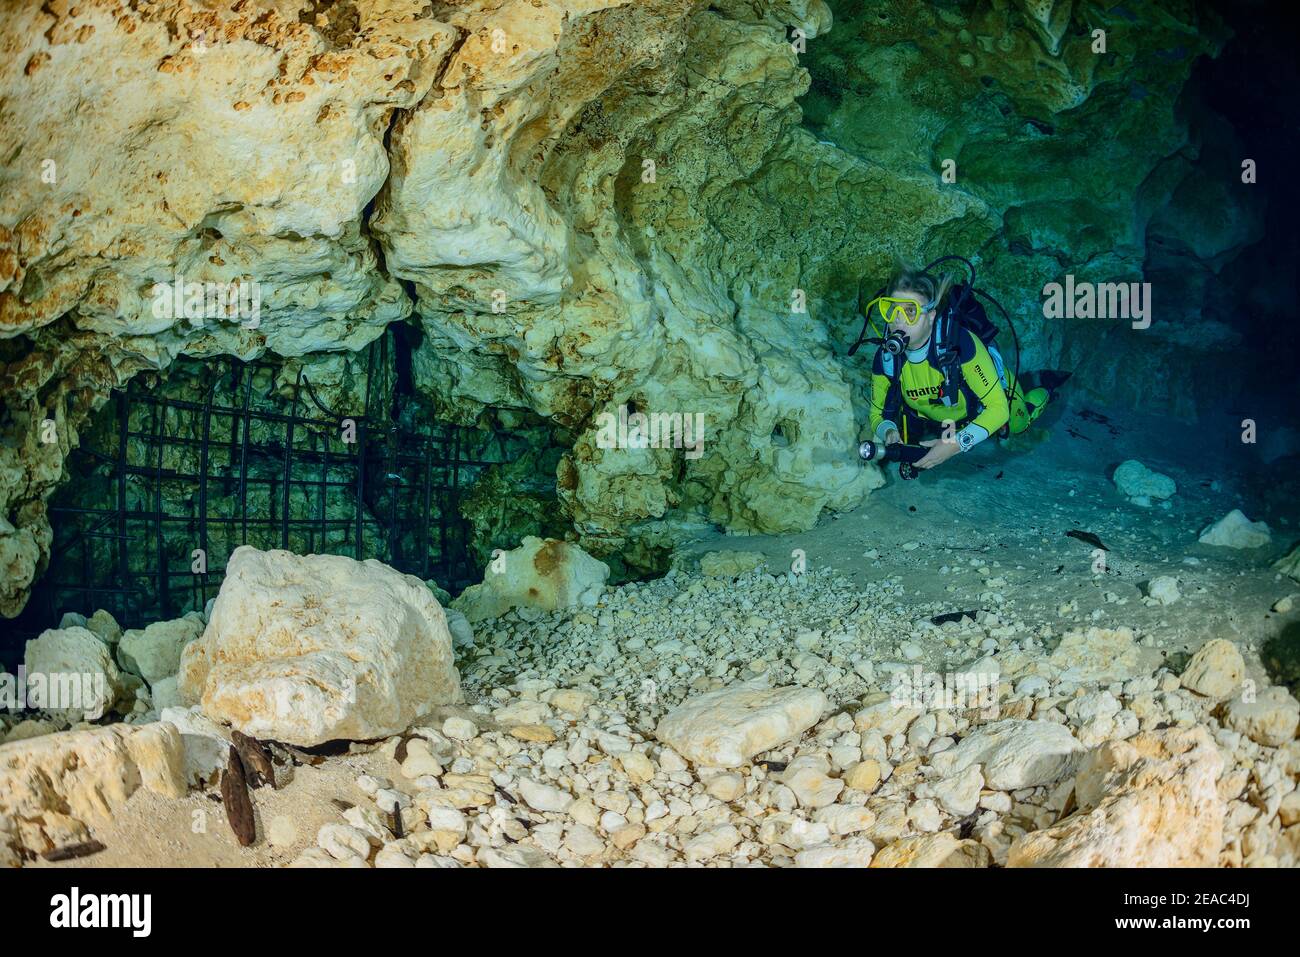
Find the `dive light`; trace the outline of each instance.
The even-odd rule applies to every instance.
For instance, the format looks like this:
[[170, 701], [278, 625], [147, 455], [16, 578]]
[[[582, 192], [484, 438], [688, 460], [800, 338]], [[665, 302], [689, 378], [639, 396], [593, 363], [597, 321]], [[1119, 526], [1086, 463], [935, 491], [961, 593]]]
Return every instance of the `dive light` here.
[[899, 443], [887, 444], [866, 440], [859, 445], [859, 455], [864, 461], [899, 462], [899, 477], [905, 480], [916, 478], [919, 473], [914, 464], [930, 451], [929, 447]]

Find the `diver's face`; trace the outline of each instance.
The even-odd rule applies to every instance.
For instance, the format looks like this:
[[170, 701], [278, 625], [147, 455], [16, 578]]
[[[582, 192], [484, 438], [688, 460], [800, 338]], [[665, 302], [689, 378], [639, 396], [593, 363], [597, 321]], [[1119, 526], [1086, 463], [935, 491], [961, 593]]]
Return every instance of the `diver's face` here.
[[917, 348], [929, 340], [936, 314], [935, 310], [924, 311], [924, 307], [927, 301], [921, 294], [908, 290], [903, 290], [892, 293], [893, 298], [912, 300], [916, 308], [907, 310], [916, 321], [911, 325], [903, 318], [894, 319], [889, 324], [889, 331], [898, 331], [908, 338], [908, 348]]

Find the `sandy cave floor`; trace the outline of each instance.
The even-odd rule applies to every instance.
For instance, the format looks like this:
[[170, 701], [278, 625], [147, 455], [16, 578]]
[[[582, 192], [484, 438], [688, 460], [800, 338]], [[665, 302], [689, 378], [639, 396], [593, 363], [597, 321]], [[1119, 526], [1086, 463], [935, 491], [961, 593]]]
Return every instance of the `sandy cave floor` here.
[[[774, 685], [825, 678], [791, 646], [794, 635], [859, 623], [861, 638], [841, 654], [899, 661], [898, 645], [909, 637], [922, 649], [914, 663], [940, 670], [964, 664], [990, 647], [988, 635], [998, 623], [1049, 640], [1072, 628], [1128, 626], [1141, 636], [1146, 665], [1180, 670], [1188, 655], [1210, 638], [1228, 638], [1241, 648], [1250, 678], [1266, 685], [1259, 648], [1297, 618], [1269, 608], [1300, 588], [1269, 565], [1293, 543], [1294, 519], [1260, 512], [1224, 472], [1188, 469], [1140, 426], [1089, 422], [1066, 409], [1049, 432], [1016, 450], [983, 448], [913, 482], [890, 481], [852, 513], [824, 518], [815, 529], [800, 534], [739, 537], [716, 535], [681, 549], [682, 557], [727, 548], [764, 552], [774, 572], [790, 566], [794, 549], [804, 552], [815, 601], [806, 606], [780, 597], [790, 584], [769, 578], [758, 588], [704, 580], [696, 573], [625, 586], [588, 612], [506, 617], [477, 630], [478, 646], [460, 663], [468, 707], [456, 710], [491, 728], [486, 712], [516, 698], [500, 689], [530, 681], [597, 688], [605, 731], [646, 738], [661, 713], [690, 694], [764, 674]], [[371, 774], [414, 792], [395, 760], [376, 747], [296, 769], [287, 787], [255, 790], [259, 840], [251, 849], [237, 847], [218, 802], [197, 791], [176, 802], [139, 789], [109, 827], [94, 830], [107, 849], [89, 859], [37, 866], [280, 866], [313, 845], [320, 825], [342, 820], [333, 799], [362, 803], [357, 776]], [[1175, 478], [1179, 488], [1170, 508], [1143, 509], [1124, 503], [1108, 477], [1117, 464], [1130, 456]], [[1273, 545], [1247, 552], [1197, 544], [1200, 529], [1235, 506], [1273, 527]], [[756, 633], [728, 645], [730, 661], [711, 655], [708, 624], [727, 619], [734, 607]], [[825, 689], [834, 706], [850, 705], [871, 687], [842, 667], [831, 671]], [[1166, 607], [1144, 598], [1143, 583], [1158, 575], [1176, 575], [1183, 598]], [[978, 610], [998, 618], [917, 630], [912, 626], [942, 612]], [[1072, 528], [1094, 532], [1109, 548], [1105, 575], [1093, 574], [1093, 547], [1063, 534]], [[294, 839], [273, 848], [265, 830], [275, 817], [291, 820]], [[708, 608], [697, 621], [691, 615], [695, 593]], [[701, 649], [676, 655], [701, 634]]]

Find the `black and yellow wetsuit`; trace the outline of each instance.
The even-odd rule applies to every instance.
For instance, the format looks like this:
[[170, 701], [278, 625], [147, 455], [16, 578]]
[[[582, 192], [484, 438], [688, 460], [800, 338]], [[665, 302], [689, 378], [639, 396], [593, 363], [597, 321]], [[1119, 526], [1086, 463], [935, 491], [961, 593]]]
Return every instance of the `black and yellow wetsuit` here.
[[878, 347], [871, 375], [870, 424], [874, 439], [883, 441], [890, 428], [898, 431], [904, 442], [915, 443], [940, 432], [944, 423], [951, 421], [958, 430], [954, 438], [965, 451], [1009, 424], [1011, 433], [1021, 433], [1039, 416], [1049, 397], [1048, 389], [1038, 388], [1023, 394], [1018, 382], [1010, 400], [1006, 391], [1007, 373], [999, 355], [964, 327], [956, 326], [958, 375], [953, 378], [957, 384], [954, 395], [942, 395], [944, 378], [936, 359], [934, 336], [923, 346], [897, 357]]

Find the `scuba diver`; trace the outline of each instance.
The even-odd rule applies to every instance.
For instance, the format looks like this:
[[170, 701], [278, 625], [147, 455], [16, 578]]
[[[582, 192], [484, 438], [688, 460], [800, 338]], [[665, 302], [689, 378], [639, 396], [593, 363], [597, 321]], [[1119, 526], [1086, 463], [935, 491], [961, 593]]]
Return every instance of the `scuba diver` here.
[[[1069, 373], [1042, 373], [1037, 387], [1024, 391], [1016, 375], [1009, 375], [994, 339], [997, 331], [975, 295], [985, 296], [1007, 315], [1000, 305], [974, 286], [974, 266], [960, 257], [949, 256], [918, 270], [902, 265], [887, 285], [863, 306], [864, 330], [848, 354], [852, 355], [864, 340], [878, 344], [871, 375], [870, 426], [874, 441], [861, 444], [861, 457], [899, 460], [903, 478], [915, 477], [914, 469], [931, 469], [995, 434], [1002, 436], [1024, 432], [1041, 414], [1057, 386], [1068, 377]], [[947, 259], [960, 259], [971, 271], [971, 283], [955, 283], [950, 274], [937, 278], [928, 270]], [[869, 327], [883, 326], [882, 338], [864, 339]]]

